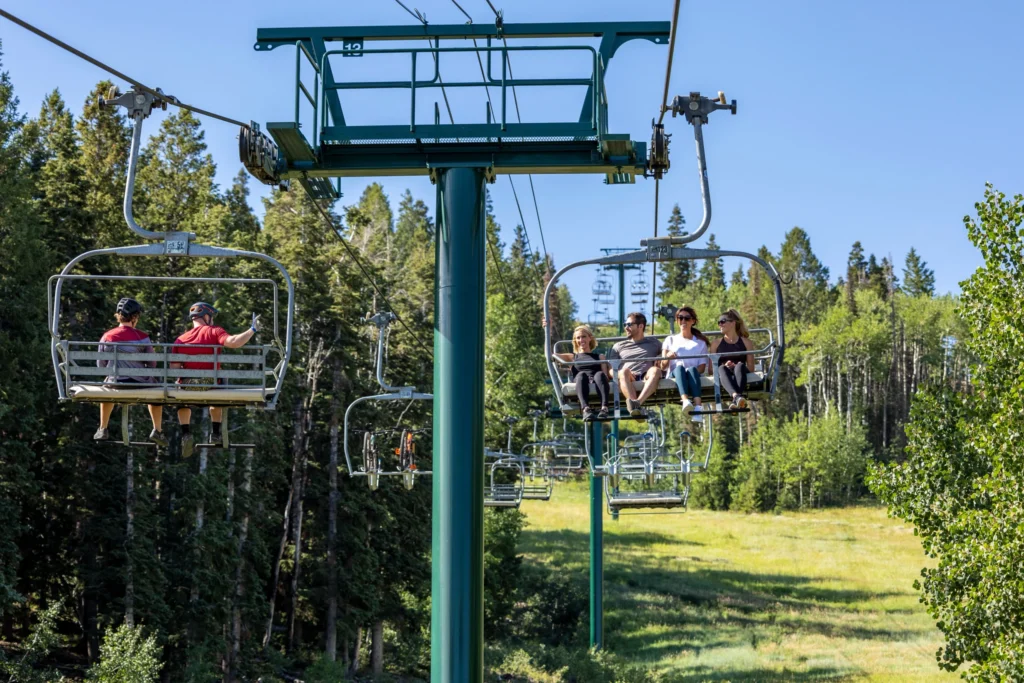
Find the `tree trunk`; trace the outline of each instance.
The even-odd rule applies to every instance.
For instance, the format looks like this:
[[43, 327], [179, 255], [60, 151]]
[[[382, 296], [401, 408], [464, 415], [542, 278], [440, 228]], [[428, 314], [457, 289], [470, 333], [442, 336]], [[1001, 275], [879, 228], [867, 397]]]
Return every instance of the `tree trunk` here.
[[330, 457], [328, 470], [330, 491], [329, 496], [327, 545], [327, 603], [325, 653], [328, 660], [337, 661], [337, 624], [338, 586], [336, 549], [337, 541], [337, 512], [339, 495], [338, 486], [340, 407], [339, 397], [341, 390], [341, 371], [340, 362], [336, 359], [333, 365], [332, 398], [332, 410], [330, 428]]
[[[125, 612], [125, 623], [130, 627], [134, 626], [134, 584], [133, 561], [132, 553], [134, 549], [135, 490], [134, 477], [134, 449], [129, 446], [126, 450], [126, 534], [125, 545], [126, 557], [125, 598], [124, 602]], [[129, 406], [124, 406], [121, 410], [127, 410]], [[129, 428], [129, 441], [130, 439], [130, 426]]]
[[250, 517], [248, 496], [251, 491], [254, 453], [254, 449], [248, 448], [245, 454], [245, 463], [242, 488], [245, 495], [244, 504], [244, 514], [240, 526], [237, 547], [237, 560], [235, 576], [234, 597], [232, 604], [230, 648], [227, 658], [227, 683], [234, 683], [237, 679], [238, 658], [240, 653], [242, 634], [242, 623], [241, 604], [245, 594], [245, 588], [243, 580], [245, 562], [244, 557], [245, 546], [247, 539]]
[[303, 481], [305, 474], [303, 435], [305, 430], [306, 410], [305, 399], [300, 396], [295, 402], [294, 410], [292, 490], [291, 497], [293, 507], [291, 516], [293, 549], [293, 567], [290, 585], [287, 624], [288, 635], [287, 644], [287, 653], [292, 654], [295, 646], [295, 625], [298, 596], [299, 577], [301, 572], [301, 565], [303, 498]]
[[289, 489], [289, 495], [284, 509], [283, 518], [282, 532], [277, 553], [273, 567], [272, 579], [268, 588], [268, 617], [266, 622], [264, 636], [262, 645], [265, 649], [269, 644], [271, 638], [275, 613], [277, 588], [279, 581], [281, 564], [289, 536], [293, 491]]
[[359, 665], [363, 635], [363, 631], [362, 627], [358, 627], [355, 634], [350, 671], [350, 675], [357, 673], [359, 669]]
[[374, 676], [381, 676], [383, 673], [383, 629], [384, 625], [382, 619], [373, 623], [372, 630], [371, 670]]

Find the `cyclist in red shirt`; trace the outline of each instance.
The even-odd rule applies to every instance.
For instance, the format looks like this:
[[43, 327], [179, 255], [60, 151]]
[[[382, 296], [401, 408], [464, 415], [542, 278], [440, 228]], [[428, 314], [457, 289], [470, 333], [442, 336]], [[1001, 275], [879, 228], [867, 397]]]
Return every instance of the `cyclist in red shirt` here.
[[[189, 308], [189, 318], [194, 327], [175, 339], [172, 353], [200, 356], [214, 354], [217, 350], [211, 347], [221, 346], [232, 349], [241, 347], [251, 340], [259, 328], [259, 316], [253, 314], [251, 328], [235, 335], [230, 335], [226, 330], [213, 324], [213, 318], [217, 311], [210, 304], [203, 302], [196, 302]], [[182, 457], [190, 457], [194, 448], [194, 439], [190, 432], [191, 408], [183, 407], [177, 411], [178, 418], [182, 431]], [[212, 426], [212, 440], [216, 442], [221, 438], [221, 428], [223, 415], [221, 407], [210, 406], [210, 411]], [[209, 370], [214, 368], [214, 362], [188, 362], [172, 363], [170, 367], [188, 369]], [[179, 383], [183, 385], [207, 385], [215, 383], [212, 378], [180, 378]], [[195, 388], [199, 391], [204, 390], [200, 387]]]
[[[147, 333], [136, 328], [143, 310], [142, 306], [133, 298], [123, 298], [118, 301], [115, 317], [119, 323], [118, 327], [106, 331], [101, 337], [98, 351], [103, 352], [133, 353], [152, 353], [154, 349]], [[135, 361], [118, 359], [116, 363], [106, 360], [97, 360], [97, 366], [109, 368], [111, 374], [104, 379], [104, 384], [145, 386], [156, 381], [151, 377], [118, 375], [118, 369], [154, 368], [158, 364], [154, 361]], [[154, 426], [149, 436], [150, 440], [160, 446], [166, 447], [168, 443], [161, 430], [162, 424], [162, 405], [147, 405]], [[100, 424], [93, 440], [106, 440], [110, 438], [108, 427], [114, 406], [114, 403], [100, 403]]]

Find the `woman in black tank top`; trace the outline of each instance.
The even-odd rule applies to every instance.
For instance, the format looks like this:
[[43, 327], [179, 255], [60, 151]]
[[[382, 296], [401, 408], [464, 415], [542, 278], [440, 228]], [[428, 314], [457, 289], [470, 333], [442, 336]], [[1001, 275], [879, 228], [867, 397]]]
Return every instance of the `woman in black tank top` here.
[[597, 345], [596, 338], [587, 326], [578, 326], [573, 333], [574, 354], [563, 353], [555, 354], [559, 359], [567, 362], [571, 361], [570, 374], [576, 385], [576, 393], [580, 403], [584, 420], [589, 421], [594, 419], [594, 410], [590, 405], [591, 387], [596, 389], [600, 402], [597, 419], [607, 419], [610, 390], [607, 364], [602, 362], [606, 356], [592, 352]]
[[730, 309], [719, 316], [718, 323], [723, 336], [712, 344], [711, 354], [736, 354], [718, 358], [717, 370], [722, 388], [733, 398], [729, 408], [747, 408], [747, 402], [743, 395], [747, 387], [747, 374], [755, 369], [753, 354], [748, 353], [744, 356], [738, 354], [753, 350], [753, 345], [749, 338], [749, 333], [742, 319], [734, 309]]

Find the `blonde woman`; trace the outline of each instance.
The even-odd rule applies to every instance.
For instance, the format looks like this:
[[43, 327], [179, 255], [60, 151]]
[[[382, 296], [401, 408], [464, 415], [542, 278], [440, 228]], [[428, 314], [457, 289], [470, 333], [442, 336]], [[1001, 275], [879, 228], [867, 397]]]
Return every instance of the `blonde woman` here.
[[573, 354], [563, 353], [554, 354], [560, 360], [573, 363], [570, 372], [577, 389], [577, 394], [582, 410], [583, 420], [588, 421], [594, 420], [594, 412], [589, 405], [591, 385], [596, 389], [600, 400], [600, 408], [597, 414], [597, 419], [606, 419], [608, 415], [608, 405], [610, 393], [610, 385], [609, 381], [610, 371], [609, 366], [603, 362], [606, 356], [592, 352], [597, 347], [597, 340], [589, 327], [582, 325], [575, 328], [573, 334]]
[[747, 373], [754, 371], [754, 355], [748, 352], [745, 357], [738, 354], [746, 351], [753, 351], [753, 344], [749, 338], [749, 333], [743, 320], [735, 309], [729, 309], [719, 316], [718, 324], [723, 336], [712, 344], [711, 353], [733, 353], [737, 354], [718, 358], [717, 370], [722, 388], [733, 397], [729, 409], [746, 409], [747, 401], [743, 395], [747, 386]]

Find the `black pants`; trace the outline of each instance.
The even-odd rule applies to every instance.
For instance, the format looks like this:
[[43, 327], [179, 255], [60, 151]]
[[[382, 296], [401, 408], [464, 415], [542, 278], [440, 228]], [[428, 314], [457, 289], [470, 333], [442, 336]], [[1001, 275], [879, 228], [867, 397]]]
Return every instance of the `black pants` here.
[[609, 402], [610, 388], [609, 380], [606, 374], [602, 372], [586, 373], [588, 372], [579, 372], [575, 377], [577, 393], [581, 406], [586, 406], [589, 402], [591, 385], [596, 388], [602, 406], [608, 406]]
[[747, 376], [748, 372], [746, 363], [738, 362], [730, 369], [724, 363], [718, 367], [719, 378], [722, 388], [723, 398], [727, 398], [731, 399], [735, 394], [744, 394], [747, 388]]

